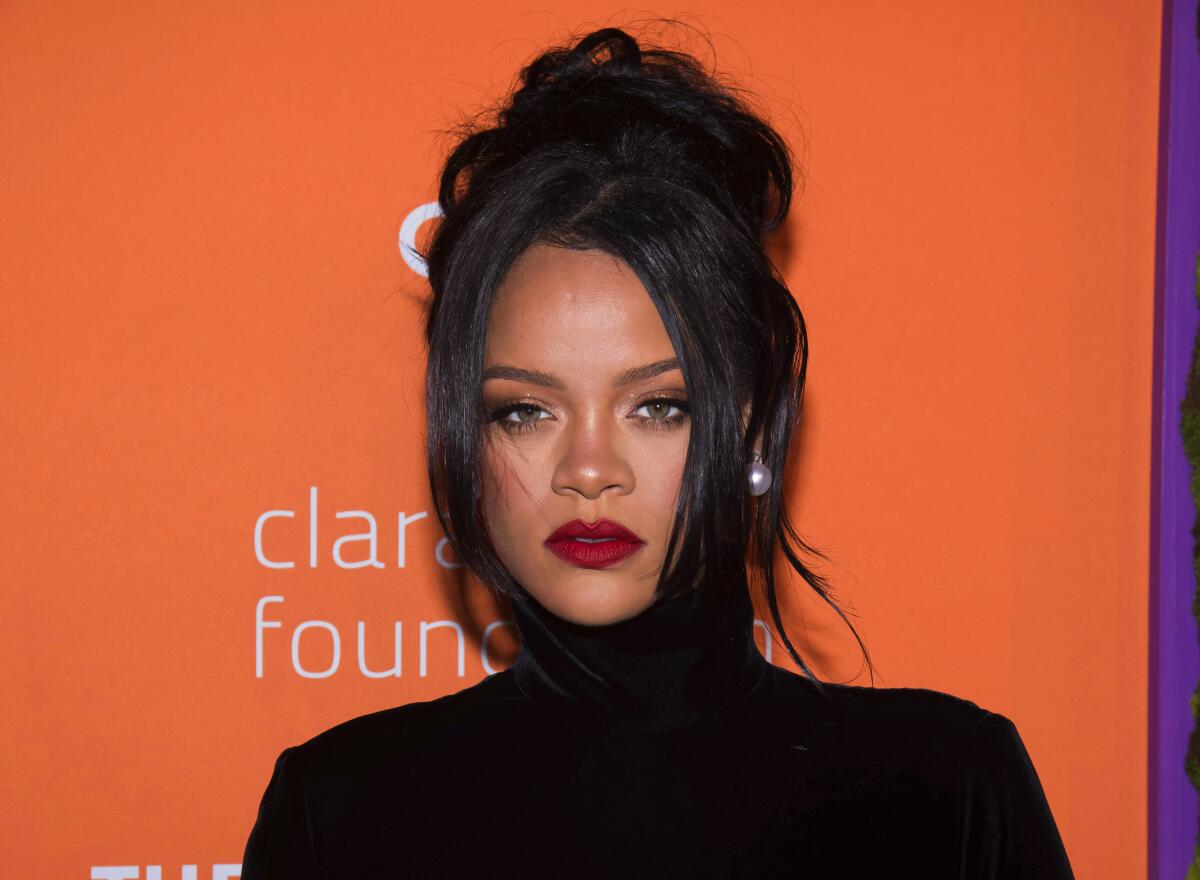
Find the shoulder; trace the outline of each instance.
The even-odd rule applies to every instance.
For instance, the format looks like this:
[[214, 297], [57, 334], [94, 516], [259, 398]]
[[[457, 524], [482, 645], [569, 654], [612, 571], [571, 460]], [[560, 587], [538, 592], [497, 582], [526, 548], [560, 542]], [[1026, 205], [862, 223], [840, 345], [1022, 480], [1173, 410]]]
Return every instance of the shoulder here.
[[850, 719], [863, 723], [893, 724], [925, 730], [940, 729], [970, 735], [982, 720], [993, 713], [969, 698], [947, 692], [917, 687], [893, 687], [887, 688], [831, 683], [823, 684]]
[[289, 772], [312, 781], [325, 777], [343, 777], [358, 770], [380, 769], [382, 761], [422, 754], [428, 757], [451, 750], [472, 748], [474, 739], [500, 719], [519, 697], [509, 670], [503, 670], [456, 692], [426, 701], [416, 701], [361, 715], [339, 723], [284, 751]]
[[[1072, 870], [1040, 779], [1015, 723], [1004, 714], [987, 709], [965, 697], [926, 688], [882, 688], [822, 683], [842, 735], [836, 743], [843, 759], [841, 766], [855, 768], [873, 780], [887, 779], [886, 791], [899, 794], [909, 810], [915, 802], [913, 792], [926, 792], [955, 811], [956, 847], [962, 876], [1072, 878]], [[785, 691], [799, 696], [815, 690], [805, 677], [784, 671]]]
[[844, 745], [864, 755], [895, 762], [899, 766], [924, 766], [954, 773], [960, 787], [989, 786], [996, 790], [1010, 789], [1022, 779], [1031, 791], [1040, 788], [1036, 771], [1016, 723], [1004, 714], [985, 708], [965, 697], [926, 688], [881, 688], [823, 683], [841, 720]]
[[[916, 687], [876, 687], [822, 682], [821, 687], [828, 696], [827, 704], [839, 724], [842, 747], [889, 760], [910, 759], [942, 765], [961, 765], [973, 747], [972, 743], [985, 720], [994, 719], [988, 723], [999, 726], [1012, 723], [967, 697], [932, 689]], [[814, 705], [815, 687], [802, 675], [781, 669], [783, 693], [793, 693], [808, 706]]]

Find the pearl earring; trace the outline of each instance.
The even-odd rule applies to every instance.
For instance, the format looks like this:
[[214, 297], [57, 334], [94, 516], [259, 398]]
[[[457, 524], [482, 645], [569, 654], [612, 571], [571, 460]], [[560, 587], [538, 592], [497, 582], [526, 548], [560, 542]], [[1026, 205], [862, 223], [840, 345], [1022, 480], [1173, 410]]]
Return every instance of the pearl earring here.
[[759, 451], [755, 450], [752, 455], [752, 461], [747, 467], [747, 476], [749, 491], [752, 496], [760, 496], [764, 494], [772, 487], [772, 475], [770, 469], [765, 465], [761, 463], [761, 455]]

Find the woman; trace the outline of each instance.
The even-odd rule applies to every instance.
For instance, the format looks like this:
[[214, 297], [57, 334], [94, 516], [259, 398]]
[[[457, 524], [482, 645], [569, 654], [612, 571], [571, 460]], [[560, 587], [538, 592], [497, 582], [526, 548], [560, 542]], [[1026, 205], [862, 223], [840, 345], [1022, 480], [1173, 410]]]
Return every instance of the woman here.
[[[1012, 721], [966, 700], [930, 690], [869, 688], [821, 683], [789, 641], [777, 607], [774, 562], [776, 551], [836, 610], [822, 581], [799, 558], [807, 548], [788, 522], [780, 486], [802, 396], [807, 346], [802, 315], [764, 251], [765, 239], [786, 218], [792, 190], [791, 155], [779, 135], [684, 53], [643, 49], [624, 31], [607, 28], [537, 57], [493, 123], [464, 134], [442, 169], [439, 198], [444, 215], [426, 254], [433, 299], [427, 320], [429, 471], [436, 509], [459, 556], [487, 586], [510, 600], [523, 645], [513, 666], [453, 695], [355, 718], [280, 754], [246, 848], [242, 878], [507, 877], [761, 877], [776, 869], [801, 877], [1064, 878], [1073, 876], [1040, 782]], [[760, 590], [801, 675], [767, 664], [753, 642], [751, 590]]]

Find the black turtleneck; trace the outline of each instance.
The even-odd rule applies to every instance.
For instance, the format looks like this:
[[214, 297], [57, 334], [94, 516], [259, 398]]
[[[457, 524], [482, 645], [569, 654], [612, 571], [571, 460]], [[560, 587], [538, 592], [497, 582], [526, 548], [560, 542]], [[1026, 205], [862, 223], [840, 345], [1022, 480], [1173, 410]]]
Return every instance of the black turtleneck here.
[[565, 720], [626, 731], [660, 731], [693, 724], [730, 711], [762, 683], [769, 669], [753, 640], [754, 611], [747, 592], [743, 590], [714, 605], [702, 604], [698, 591], [658, 600], [639, 615], [621, 622], [597, 626], [575, 624], [556, 616], [526, 592], [513, 598], [513, 613], [524, 647], [512, 669], [521, 692]]
[[803, 877], [1067, 878], [1073, 875], [1035, 769], [1011, 720], [963, 699], [931, 690], [823, 685], [765, 662], [753, 641], [753, 607], [744, 588], [721, 601], [705, 603], [697, 592], [660, 600], [628, 621], [593, 627], [563, 621], [526, 593], [513, 598], [513, 612], [523, 645], [514, 665], [452, 695], [354, 718], [280, 754], [246, 846], [242, 880], [414, 877], [646, 878], [761, 877], [776, 870]]

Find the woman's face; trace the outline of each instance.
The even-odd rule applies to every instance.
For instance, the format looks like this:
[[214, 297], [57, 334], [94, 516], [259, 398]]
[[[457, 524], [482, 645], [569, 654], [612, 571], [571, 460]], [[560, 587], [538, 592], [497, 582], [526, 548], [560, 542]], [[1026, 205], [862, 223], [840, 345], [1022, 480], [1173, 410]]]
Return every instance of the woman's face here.
[[652, 603], [674, 516], [690, 431], [684, 378], [664, 326], [642, 283], [624, 261], [598, 250], [581, 251], [536, 244], [517, 260], [497, 292], [490, 318], [484, 360], [483, 396], [489, 414], [484, 501], [486, 518], [500, 559], [516, 580], [545, 607], [563, 619], [589, 625], [612, 623], [637, 615]]

